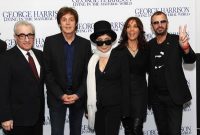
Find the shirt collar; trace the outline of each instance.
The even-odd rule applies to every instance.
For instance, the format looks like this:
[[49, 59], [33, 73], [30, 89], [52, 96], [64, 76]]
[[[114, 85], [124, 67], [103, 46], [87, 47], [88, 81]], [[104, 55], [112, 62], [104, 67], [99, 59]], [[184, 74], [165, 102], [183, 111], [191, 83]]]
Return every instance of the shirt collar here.
[[21, 51], [24, 56], [26, 56], [28, 51], [29, 52], [30, 52], [31, 55], [33, 53], [32, 50], [26, 51], [19, 47], [19, 45], [16, 45], [20, 51]]

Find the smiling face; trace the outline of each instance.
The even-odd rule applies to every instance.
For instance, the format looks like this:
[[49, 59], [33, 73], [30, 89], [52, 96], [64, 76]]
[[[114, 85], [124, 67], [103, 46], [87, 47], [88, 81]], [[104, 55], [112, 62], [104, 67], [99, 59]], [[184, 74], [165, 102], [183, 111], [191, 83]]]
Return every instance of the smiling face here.
[[154, 15], [152, 18], [151, 22], [152, 28], [154, 31], [156, 35], [163, 35], [167, 34], [168, 25], [168, 21], [166, 16], [164, 14], [160, 14], [158, 15]]
[[136, 41], [139, 35], [140, 31], [135, 20], [130, 20], [128, 23], [126, 31], [127, 32], [127, 36], [129, 41]]
[[[112, 45], [112, 42], [110, 42], [110, 44], [103, 43], [103, 45], [99, 46], [97, 44], [97, 49], [102, 52], [105, 53], [109, 51], [112, 47], [111, 43]], [[102, 35], [97, 37], [96, 41], [108, 41], [113, 39], [109, 36], [110, 35], [105, 34]]]
[[[20, 48], [26, 51], [29, 51], [31, 48], [32, 50], [32, 48], [34, 44], [34, 40], [35, 38], [33, 34], [34, 34], [33, 29], [31, 25], [26, 25], [22, 24], [17, 26], [16, 25], [16, 29], [14, 37], [17, 44]], [[33, 36], [30, 36], [31, 35]]]
[[76, 28], [76, 21], [74, 15], [73, 15], [69, 13], [66, 14], [61, 17], [59, 26], [60, 26], [61, 30], [63, 33], [63, 34], [67, 35], [68, 34], [72, 35], [70, 34], [75, 34]]

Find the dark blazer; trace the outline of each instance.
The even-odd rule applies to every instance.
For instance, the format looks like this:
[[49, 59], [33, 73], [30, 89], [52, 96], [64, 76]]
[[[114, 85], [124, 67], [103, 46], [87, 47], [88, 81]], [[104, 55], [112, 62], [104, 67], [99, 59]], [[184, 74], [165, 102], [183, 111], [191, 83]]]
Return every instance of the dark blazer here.
[[[184, 74], [182, 66], [182, 58], [184, 61], [184, 63], [194, 63], [196, 59], [196, 56], [192, 48], [190, 48], [190, 52], [187, 54], [186, 55], [180, 46], [179, 41], [179, 36], [171, 34], [167, 34], [166, 42], [167, 40], [166, 51], [165, 72], [166, 82], [169, 92], [170, 95], [175, 104], [181, 105], [187, 102], [192, 99], [192, 97], [189, 89], [187, 83], [187, 81]], [[155, 86], [153, 86], [151, 73], [150, 71], [149, 80], [150, 98], [154, 95], [151, 94], [154, 94]], [[153, 47], [153, 43], [155, 46], [156, 42], [156, 40], [155, 38], [150, 41], [149, 42], [150, 48], [150, 52], [152, 52]], [[151, 59], [153, 59], [153, 55], [151, 55]]]
[[42, 52], [38, 50], [34, 49], [32, 49], [41, 67], [40, 78], [39, 80], [36, 79], [28, 63], [28, 62], [20, 50], [16, 47], [16, 46], [6, 52], [2, 55], [0, 57], [0, 82], [1, 80], [0, 87], [0, 122], [3, 122], [9, 120], [13, 120], [15, 125], [18, 126], [31, 126], [35, 124], [35, 123], [43, 120], [44, 118], [44, 85], [43, 80], [44, 76], [43, 67], [43, 59]]
[[6, 51], [7, 45], [5, 41], [0, 40], [0, 53], [2, 53]]
[[[47, 91], [47, 100], [49, 107], [51, 107], [63, 104], [61, 100], [60, 99], [63, 94], [72, 94], [68, 93], [67, 88], [67, 82], [68, 84], [66, 73], [66, 61], [64, 49], [64, 45], [66, 44], [66, 40], [64, 38], [62, 33], [60, 33], [55, 35], [47, 37], [45, 40], [44, 47], [44, 61], [45, 65], [46, 77], [47, 83], [46, 81]], [[74, 48], [73, 68], [72, 69], [72, 92], [73, 94], [77, 94], [79, 97], [83, 97], [86, 93], [86, 84], [87, 66], [89, 59], [91, 55], [91, 46], [90, 41], [81, 37], [76, 35], [75, 38], [74, 42], [76, 42]]]
[[125, 54], [120, 51], [116, 50], [118, 49], [113, 49], [110, 55], [109, 59], [105, 68], [103, 72], [100, 74], [103, 74], [99, 76], [97, 72], [100, 72], [99, 68], [99, 64], [97, 64], [96, 69], [96, 80], [97, 100], [97, 107], [98, 109], [98, 105], [102, 107], [110, 106], [114, 106], [118, 105], [121, 106], [122, 117], [123, 116], [129, 116], [130, 110], [130, 96], [129, 98], [130, 92], [130, 79], [128, 74], [129, 72], [129, 67], [128, 60]]

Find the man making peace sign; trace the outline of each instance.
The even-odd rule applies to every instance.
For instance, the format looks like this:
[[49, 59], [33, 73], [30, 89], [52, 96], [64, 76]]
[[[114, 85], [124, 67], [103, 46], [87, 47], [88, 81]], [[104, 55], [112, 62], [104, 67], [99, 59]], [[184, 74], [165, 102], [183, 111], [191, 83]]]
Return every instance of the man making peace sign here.
[[181, 129], [183, 108], [183, 104], [191, 100], [191, 94], [187, 84], [187, 81], [184, 74], [182, 66], [182, 58], [184, 61], [184, 63], [194, 63], [196, 59], [196, 55], [190, 46], [188, 40], [188, 36], [186, 32], [186, 26], [182, 27], [179, 27], [179, 35], [170, 34], [167, 32], [168, 28], [168, 22], [167, 15], [160, 11], [156, 11], [151, 17], [151, 25], [156, 37], [149, 41], [150, 51], [150, 62], [149, 85], [149, 99], [151, 107], [152, 107], [159, 135], [181, 135]]

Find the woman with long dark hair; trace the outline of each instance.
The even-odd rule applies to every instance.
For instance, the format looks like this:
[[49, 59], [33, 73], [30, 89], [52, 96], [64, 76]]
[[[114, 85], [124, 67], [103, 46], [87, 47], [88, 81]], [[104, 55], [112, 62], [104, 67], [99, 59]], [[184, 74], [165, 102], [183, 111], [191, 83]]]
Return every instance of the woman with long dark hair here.
[[129, 69], [131, 87], [130, 96], [130, 116], [128, 117], [123, 117], [122, 119], [122, 123], [124, 127], [125, 131], [125, 135], [143, 135], [143, 122], [144, 122], [146, 118], [147, 104], [147, 86], [146, 75], [148, 68], [148, 56], [149, 56], [147, 44], [145, 37], [145, 32], [143, 28], [143, 25], [140, 19], [136, 17], [131, 17], [126, 20], [126, 21], [123, 28], [120, 39], [118, 48], [122, 50], [128, 57], [129, 63]]

